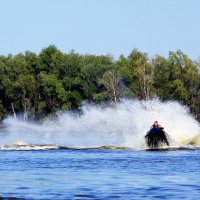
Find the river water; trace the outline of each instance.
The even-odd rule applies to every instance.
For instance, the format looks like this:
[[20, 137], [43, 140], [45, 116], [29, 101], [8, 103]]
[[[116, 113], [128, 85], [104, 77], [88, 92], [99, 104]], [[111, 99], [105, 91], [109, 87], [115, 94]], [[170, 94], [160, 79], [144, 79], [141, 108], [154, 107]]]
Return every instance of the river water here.
[[[199, 199], [200, 193], [200, 125], [190, 113], [188, 108], [176, 102], [163, 102], [156, 99], [147, 101], [124, 100], [116, 106], [100, 106], [87, 104], [82, 106], [82, 114], [67, 112], [58, 112], [57, 118], [47, 118], [40, 122], [36, 122], [32, 121], [24, 122], [20, 118], [16, 119], [10, 116], [3, 121], [3, 126], [0, 130], [0, 197], [9, 199], [13, 198], [26, 199], [119, 199], [127, 200], [132, 199], [192, 199]], [[163, 151], [145, 151], [147, 148], [144, 138], [150, 126], [157, 119], [168, 134], [170, 146], [168, 150]]]
[[67, 150], [41, 150], [19, 151], [0, 151], [0, 170], [1, 174], [0, 181], [0, 197], [7, 199], [13, 197], [21, 199], [135, 199], [198, 199], [200, 194], [200, 150], [194, 150], [158, 151], [138, 151], [129, 149], [125, 150], [99, 149], [87, 149], [77, 150], [69, 149]]

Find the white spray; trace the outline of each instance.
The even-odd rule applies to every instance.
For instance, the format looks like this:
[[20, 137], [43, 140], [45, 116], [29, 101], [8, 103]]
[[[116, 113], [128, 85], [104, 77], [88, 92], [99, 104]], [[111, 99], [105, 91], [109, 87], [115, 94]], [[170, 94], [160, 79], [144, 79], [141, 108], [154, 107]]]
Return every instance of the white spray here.
[[83, 105], [82, 108], [83, 112], [80, 116], [76, 116], [69, 112], [61, 113], [57, 120], [46, 120], [41, 124], [20, 121], [13, 118], [7, 118], [4, 122], [7, 127], [5, 133], [1, 132], [0, 143], [2, 145], [11, 144], [17, 141], [23, 141], [30, 144], [52, 144], [73, 147], [89, 147], [89, 148], [101, 146], [121, 146], [135, 148], [139, 149], [144, 147], [144, 136], [154, 121], [157, 120], [165, 129], [172, 139], [173, 144], [178, 145], [185, 145], [195, 136], [200, 133], [200, 128], [198, 123], [189, 113], [188, 108], [183, 106], [176, 102], [167, 102], [163, 103], [156, 99], [147, 101], [125, 100], [117, 105], [117, 109], [113, 107], [102, 108], [102, 106]]

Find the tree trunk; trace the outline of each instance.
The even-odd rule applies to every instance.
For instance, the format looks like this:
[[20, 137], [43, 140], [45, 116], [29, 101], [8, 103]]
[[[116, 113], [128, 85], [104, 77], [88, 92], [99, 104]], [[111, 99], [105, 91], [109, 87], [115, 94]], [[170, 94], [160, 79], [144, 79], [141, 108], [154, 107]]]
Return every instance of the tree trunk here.
[[24, 121], [27, 121], [28, 115], [27, 116], [27, 111], [26, 98], [23, 104], [23, 101], [22, 103], [24, 107]]
[[11, 101], [11, 105], [13, 113], [15, 119], [17, 119], [14, 107], [13, 103]]

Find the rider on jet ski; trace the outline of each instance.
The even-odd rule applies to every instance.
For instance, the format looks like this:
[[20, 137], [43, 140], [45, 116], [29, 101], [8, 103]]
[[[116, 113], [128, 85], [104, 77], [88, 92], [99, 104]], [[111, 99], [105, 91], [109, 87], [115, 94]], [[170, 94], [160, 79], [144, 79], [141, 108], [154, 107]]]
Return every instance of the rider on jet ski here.
[[159, 121], [155, 121], [154, 124], [149, 128], [154, 131], [159, 131], [165, 129], [157, 122]]

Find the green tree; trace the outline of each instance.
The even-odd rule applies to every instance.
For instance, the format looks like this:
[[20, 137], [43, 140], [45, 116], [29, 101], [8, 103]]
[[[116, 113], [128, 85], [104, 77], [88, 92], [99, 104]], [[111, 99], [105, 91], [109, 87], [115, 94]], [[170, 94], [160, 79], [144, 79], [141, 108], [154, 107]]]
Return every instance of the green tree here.
[[120, 77], [118, 73], [118, 72], [113, 69], [112, 70], [106, 71], [103, 76], [103, 77], [100, 82], [105, 88], [106, 89], [103, 93], [103, 96], [104, 94], [106, 98], [107, 97], [113, 102], [116, 104], [120, 99], [122, 96], [122, 89], [120, 83]]
[[141, 99], [149, 99], [152, 95], [153, 91], [152, 88], [151, 71], [152, 73], [151, 66], [151, 65], [148, 60], [147, 54], [139, 52], [137, 49], [134, 49], [128, 57], [126, 60], [123, 56], [121, 56], [119, 61], [117, 64], [120, 71], [122, 75], [124, 81], [130, 90], [133, 96], [138, 98]]

